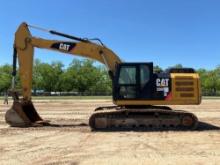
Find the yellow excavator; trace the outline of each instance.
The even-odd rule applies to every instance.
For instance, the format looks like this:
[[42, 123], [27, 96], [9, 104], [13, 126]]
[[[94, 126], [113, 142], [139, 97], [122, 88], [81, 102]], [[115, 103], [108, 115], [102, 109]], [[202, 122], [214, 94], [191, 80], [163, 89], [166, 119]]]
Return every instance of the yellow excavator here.
[[[17, 30], [15, 34], [13, 61], [13, 67], [12, 94], [14, 101], [11, 109], [6, 112], [5, 119], [10, 126], [19, 127], [37, 126], [50, 125], [49, 121], [42, 119], [36, 110], [31, 99], [32, 79], [32, 75], [34, 48], [39, 48], [51, 50], [84, 57], [96, 60], [103, 64], [107, 67], [109, 75], [112, 81], [113, 100], [114, 106], [100, 107], [96, 108], [94, 112], [89, 119], [89, 125], [93, 130], [106, 129], [134, 129], [138, 128], [147, 129], [169, 129], [196, 129], [198, 122], [197, 117], [192, 113], [182, 110], [173, 110], [166, 105], [195, 105], [201, 103], [201, 93], [199, 75], [191, 68], [172, 68], [164, 72], [156, 73], [153, 72], [153, 62], [131, 62], [127, 63], [122, 61], [113, 51], [108, 48], [98, 39], [85, 39], [58, 32], [53, 30], [49, 30], [22, 23]], [[30, 33], [29, 28], [35, 28], [46, 31], [52, 34], [71, 39], [66, 41], [52, 40], [34, 37]], [[19, 72], [22, 88], [21, 92], [23, 97], [20, 99], [15, 89], [15, 80], [17, 57], [19, 64]]]

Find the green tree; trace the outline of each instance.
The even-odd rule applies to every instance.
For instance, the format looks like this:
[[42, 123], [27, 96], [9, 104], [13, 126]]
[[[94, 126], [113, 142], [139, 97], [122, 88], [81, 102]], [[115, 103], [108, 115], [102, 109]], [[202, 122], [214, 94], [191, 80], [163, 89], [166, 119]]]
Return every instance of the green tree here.
[[89, 59], [82, 60], [74, 59], [69, 66], [64, 72], [61, 77], [62, 84], [62, 88], [66, 91], [76, 91], [81, 93], [86, 92], [94, 93], [101, 92], [108, 92], [111, 88], [111, 82], [108, 76], [106, 69], [102, 66], [96, 67], [98, 66], [94, 66], [94, 61], [92, 60], [87, 60]]
[[54, 62], [52, 62], [51, 67], [52, 65], [53, 71], [53, 75], [56, 80], [56, 81], [54, 85], [54, 89], [52, 90], [57, 91], [62, 91], [62, 87], [61, 80], [63, 72], [63, 69], [62, 69], [64, 66], [62, 62], [58, 61]]
[[63, 91], [78, 91], [77, 88], [78, 85], [77, 84], [78, 73], [81, 68], [81, 61], [77, 59], [73, 59], [69, 66], [63, 73], [61, 76], [60, 81], [61, 83], [61, 87]]
[[11, 84], [12, 77], [11, 72], [12, 74], [12, 66], [11, 66], [7, 64], [5, 65], [4, 65], [0, 67], [0, 92], [6, 91], [10, 88]]
[[217, 94], [217, 90], [220, 89], [220, 77], [218, 73], [218, 70], [216, 69], [214, 70], [212, 70], [207, 73], [207, 78], [205, 80], [206, 89], [209, 89], [211, 93], [211, 95], [215, 95], [214, 96]]
[[183, 68], [182, 64], [175, 64], [177, 65], [170, 66], [164, 70], [166, 71], [172, 68], [176, 68], [180, 69]]
[[77, 88], [79, 92], [86, 92], [91, 91], [91, 90], [95, 85], [97, 83], [100, 76], [99, 72], [97, 68], [93, 66], [94, 62], [95, 61], [86, 59], [81, 62], [81, 67], [79, 71], [78, 69], [77, 78]]
[[174, 68], [183, 68], [183, 65], [181, 64], [177, 64], [172, 67]]
[[162, 68], [157, 65], [156, 64], [153, 68], [153, 70], [155, 73], [159, 73], [163, 71]]
[[201, 85], [203, 93], [205, 93], [207, 90], [208, 92], [208, 90], [207, 86], [206, 81], [208, 78], [208, 73], [207, 75], [208, 71], [202, 68], [200, 69], [198, 69], [197, 72], [199, 73]]
[[97, 75], [97, 77], [95, 85], [90, 88], [90, 91], [94, 91], [99, 94], [108, 94], [112, 92], [112, 82], [105, 67], [103, 66], [101, 66], [97, 68], [98, 70], [96, 77]]
[[208, 95], [217, 95], [217, 90], [220, 90], [220, 69], [218, 66], [216, 69], [208, 71], [209, 70], [201, 69], [197, 70], [198, 74], [199, 72], [201, 83], [203, 94]]
[[63, 65], [61, 62], [52, 62], [52, 64], [51, 65], [46, 63], [41, 63], [40, 60], [36, 59], [34, 63], [33, 76], [33, 90], [42, 89], [49, 92], [52, 91], [56, 91], [61, 90], [61, 86], [60, 77], [62, 75], [63, 71], [62, 69]]
[[42, 78], [41, 74], [39, 70], [41, 63], [42, 62], [38, 59], [36, 59], [34, 60], [33, 71], [33, 77], [32, 84], [32, 88], [34, 91], [35, 93], [37, 89], [38, 90], [42, 89], [41, 83], [42, 85], [43, 77]]

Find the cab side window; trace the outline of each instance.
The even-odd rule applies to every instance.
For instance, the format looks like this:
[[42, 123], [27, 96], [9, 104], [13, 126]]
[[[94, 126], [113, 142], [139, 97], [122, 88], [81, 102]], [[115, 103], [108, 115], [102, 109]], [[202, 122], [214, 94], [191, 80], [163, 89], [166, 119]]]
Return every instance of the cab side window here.
[[136, 84], [136, 67], [130, 66], [132, 67], [124, 66], [126, 67], [121, 67], [119, 79], [119, 84], [122, 85], [127, 84], [127, 85], [131, 84], [135, 85], [133, 84]]
[[145, 65], [141, 65], [140, 68], [140, 87], [142, 88], [147, 84], [150, 79], [150, 71], [149, 67]]
[[137, 93], [136, 88], [137, 90], [136, 86], [137, 80], [136, 81], [136, 76], [137, 72], [136, 71], [136, 66], [122, 66], [120, 70], [119, 81], [119, 94], [120, 98], [124, 98], [125, 100], [125, 98], [129, 99], [136, 98], [136, 91]]

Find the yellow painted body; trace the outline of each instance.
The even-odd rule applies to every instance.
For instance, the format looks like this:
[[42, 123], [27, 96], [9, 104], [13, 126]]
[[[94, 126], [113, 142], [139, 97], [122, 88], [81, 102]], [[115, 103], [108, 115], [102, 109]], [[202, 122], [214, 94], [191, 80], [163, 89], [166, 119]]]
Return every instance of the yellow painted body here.
[[171, 85], [172, 83], [171, 92], [171, 96], [165, 100], [134, 100], [116, 100], [113, 102], [117, 105], [191, 105], [200, 104], [201, 102], [201, 94], [200, 81], [198, 73], [171, 73]]

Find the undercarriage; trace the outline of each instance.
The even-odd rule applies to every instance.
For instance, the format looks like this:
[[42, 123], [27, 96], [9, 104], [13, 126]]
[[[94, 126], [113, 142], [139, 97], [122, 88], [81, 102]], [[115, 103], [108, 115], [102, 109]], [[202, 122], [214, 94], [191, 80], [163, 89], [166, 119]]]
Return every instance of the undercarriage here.
[[198, 125], [198, 121], [197, 117], [193, 114], [189, 112], [181, 110], [172, 110], [168, 107], [164, 106], [150, 106], [134, 108], [134, 107], [130, 108], [124, 107], [113, 106], [109, 107], [101, 107], [97, 108], [95, 113], [90, 117], [89, 122], [90, 127], [94, 130], [118, 130], [129, 129], [160, 130], [191, 130], [196, 129], [197, 125]]

